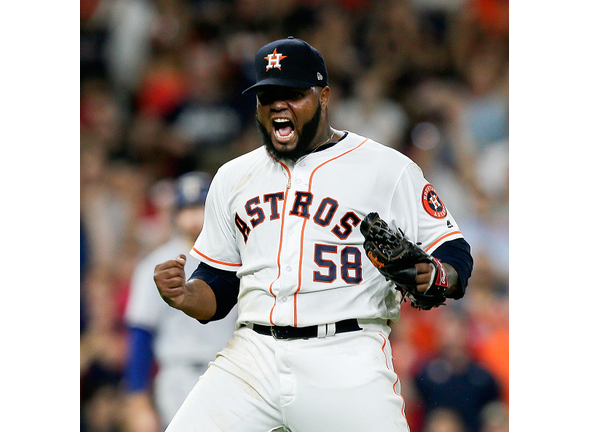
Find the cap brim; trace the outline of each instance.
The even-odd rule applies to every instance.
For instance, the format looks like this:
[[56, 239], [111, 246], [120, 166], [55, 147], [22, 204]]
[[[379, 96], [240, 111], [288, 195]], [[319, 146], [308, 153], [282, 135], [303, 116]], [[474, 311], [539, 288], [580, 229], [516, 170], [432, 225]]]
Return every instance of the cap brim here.
[[275, 86], [276, 87], [299, 88], [309, 88], [318, 85], [317, 83], [313, 82], [313, 83], [305, 81], [294, 80], [290, 80], [279, 78], [267, 78], [251, 86], [242, 92], [242, 94], [250, 93], [252, 91], [256, 90], [261, 87]]

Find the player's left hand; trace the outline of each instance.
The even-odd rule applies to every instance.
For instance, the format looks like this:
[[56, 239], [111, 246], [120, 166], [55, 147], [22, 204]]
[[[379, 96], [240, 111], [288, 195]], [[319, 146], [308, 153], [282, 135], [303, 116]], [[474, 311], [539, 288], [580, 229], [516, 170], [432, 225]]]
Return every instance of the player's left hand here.
[[425, 293], [431, 285], [432, 274], [434, 270], [432, 265], [430, 263], [423, 262], [415, 264], [415, 266], [417, 268], [416, 283], [416, 287], [417, 291]]

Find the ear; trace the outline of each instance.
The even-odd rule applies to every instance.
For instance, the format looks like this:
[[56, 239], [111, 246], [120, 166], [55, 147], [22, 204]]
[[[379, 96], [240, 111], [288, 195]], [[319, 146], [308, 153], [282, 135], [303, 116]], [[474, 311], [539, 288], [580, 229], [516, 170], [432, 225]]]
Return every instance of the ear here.
[[320, 103], [323, 109], [327, 107], [330, 96], [330, 90], [329, 86], [326, 86], [321, 89], [320, 96]]

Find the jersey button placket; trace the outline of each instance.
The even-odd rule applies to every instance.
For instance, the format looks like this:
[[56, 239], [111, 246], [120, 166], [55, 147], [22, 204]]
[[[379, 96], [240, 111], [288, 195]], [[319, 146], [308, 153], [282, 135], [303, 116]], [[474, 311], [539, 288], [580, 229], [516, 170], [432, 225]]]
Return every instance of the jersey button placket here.
[[[305, 224], [309, 222], [308, 220], [313, 203], [309, 200], [310, 204], [306, 206], [296, 207], [295, 211], [300, 212], [304, 211], [308, 214], [304, 217], [298, 214], [288, 215], [287, 219], [290, 225], [289, 235], [291, 230], [293, 230], [292, 234], [288, 236], [292, 254], [291, 259], [287, 264], [288, 268], [286, 273], [288, 278], [290, 291], [285, 304], [285, 311], [290, 314], [289, 320], [294, 320], [293, 326], [298, 320], [298, 310], [296, 310], [296, 293], [299, 286], [299, 271], [302, 264], [299, 261], [304, 259], [301, 248], [305, 249], [304, 238], [305, 233], [304, 230]], [[306, 163], [301, 161], [295, 165], [292, 171], [293, 185], [293, 192], [296, 196], [298, 192], [307, 193], [311, 192], [309, 188], [310, 176], [311, 169], [308, 168]]]
[[298, 261], [298, 245], [300, 241], [300, 232], [302, 224], [298, 217], [288, 216], [288, 209], [285, 216], [284, 232], [289, 234], [283, 237], [283, 243], [280, 264], [282, 270], [280, 275], [279, 288], [275, 293], [276, 297], [276, 302], [273, 316], [275, 325], [293, 325], [293, 316], [292, 295], [296, 289], [297, 284], [296, 277], [297, 272], [295, 270]]

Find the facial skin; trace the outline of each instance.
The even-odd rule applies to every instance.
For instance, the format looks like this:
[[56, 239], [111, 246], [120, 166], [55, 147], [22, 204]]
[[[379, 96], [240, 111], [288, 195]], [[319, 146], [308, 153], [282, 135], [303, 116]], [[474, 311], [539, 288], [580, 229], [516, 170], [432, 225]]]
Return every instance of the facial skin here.
[[176, 216], [176, 224], [181, 232], [189, 237], [192, 241], [198, 237], [202, 229], [204, 221], [204, 204], [199, 206], [188, 207], [179, 211]]
[[307, 89], [296, 89], [280, 87], [267, 87], [258, 91], [257, 119], [259, 129], [266, 147], [271, 154], [278, 158], [296, 160], [327, 140], [331, 136], [331, 131], [327, 122], [327, 104], [330, 92], [329, 87], [314, 87]]

